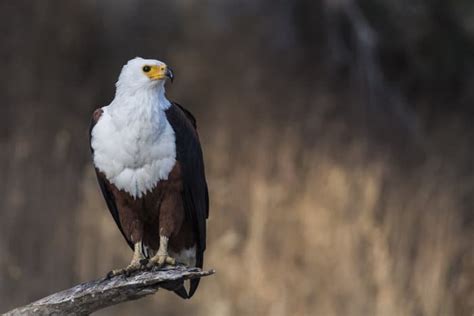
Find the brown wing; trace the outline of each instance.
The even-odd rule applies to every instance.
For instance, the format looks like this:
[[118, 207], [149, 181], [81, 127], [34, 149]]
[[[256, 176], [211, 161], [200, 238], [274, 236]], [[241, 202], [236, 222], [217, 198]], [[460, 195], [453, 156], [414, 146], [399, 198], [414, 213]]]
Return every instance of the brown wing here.
[[[183, 198], [185, 214], [192, 224], [197, 242], [196, 259], [196, 265], [202, 269], [203, 263], [203, 256], [206, 246], [206, 220], [208, 217], [209, 205], [208, 190], [205, 175], [203, 156], [196, 128], [196, 121], [190, 112], [178, 104], [173, 104], [166, 112], [167, 118], [174, 130], [176, 138], [176, 148], [177, 160], [181, 165], [183, 177]], [[193, 295], [199, 283], [199, 279], [195, 279], [191, 281], [189, 297]]]
[[[96, 173], [98, 182], [102, 193], [108, 207], [108, 208], [121, 232], [131, 249], [133, 249], [133, 245], [132, 241], [128, 238], [124, 232], [120, 222], [119, 214], [115, 199], [112, 193], [108, 188], [108, 182], [104, 174], [100, 172], [96, 167], [95, 169]], [[94, 111], [90, 125], [89, 132], [89, 140], [91, 153], [93, 158], [94, 152], [91, 144], [92, 132], [93, 128], [100, 118], [103, 112], [101, 108]]]

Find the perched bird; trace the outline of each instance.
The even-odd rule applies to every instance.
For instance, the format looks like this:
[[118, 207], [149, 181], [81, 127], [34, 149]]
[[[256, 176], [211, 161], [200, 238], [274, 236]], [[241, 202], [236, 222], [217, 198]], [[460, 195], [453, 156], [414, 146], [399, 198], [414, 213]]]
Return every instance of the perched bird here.
[[[165, 81], [173, 79], [173, 71], [162, 61], [137, 57], [129, 61], [122, 69], [117, 82], [115, 97], [110, 104], [94, 111], [90, 129], [90, 145], [95, 169], [101, 190], [111, 214], [128, 244], [133, 250], [133, 256], [130, 264], [126, 268], [111, 271], [109, 275], [128, 274], [145, 267], [181, 264], [203, 268], [203, 256], [206, 246], [206, 222], [209, 207], [208, 192], [205, 175], [202, 151], [196, 127], [196, 120], [190, 112], [176, 103], [169, 101], [165, 94]], [[189, 292], [183, 287], [174, 291], [183, 298], [190, 298], [198, 287], [199, 279], [190, 280]]]

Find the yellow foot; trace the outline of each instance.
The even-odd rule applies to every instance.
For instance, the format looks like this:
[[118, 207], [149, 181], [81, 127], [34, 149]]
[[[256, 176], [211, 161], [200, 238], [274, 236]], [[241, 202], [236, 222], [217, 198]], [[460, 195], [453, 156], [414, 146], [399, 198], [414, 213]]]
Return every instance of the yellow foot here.
[[150, 259], [147, 265], [147, 268], [152, 268], [155, 266], [159, 267], [160, 268], [164, 266], [165, 264], [170, 265], [176, 265], [176, 260], [166, 254], [167, 255], [156, 254], [158, 255], [156, 255]]
[[129, 276], [133, 273], [142, 269], [146, 268], [148, 261], [147, 259], [142, 259], [136, 262], [133, 262], [125, 268], [123, 269], [119, 269], [113, 270], [108, 273], [106, 277], [111, 278], [118, 275], [124, 275], [128, 277]]

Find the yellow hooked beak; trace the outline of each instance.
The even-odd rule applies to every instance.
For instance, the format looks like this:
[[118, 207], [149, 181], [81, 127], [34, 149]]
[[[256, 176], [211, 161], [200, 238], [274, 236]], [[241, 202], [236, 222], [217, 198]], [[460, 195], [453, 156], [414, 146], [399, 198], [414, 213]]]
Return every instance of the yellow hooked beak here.
[[163, 79], [167, 77], [172, 81], [173, 81], [174, 77], [172, 70], [166, 65], [153, 65], [147, 66], [147, 65], [143, 67], [143, 71], [150, 79], [151, 80], [159, 80]]

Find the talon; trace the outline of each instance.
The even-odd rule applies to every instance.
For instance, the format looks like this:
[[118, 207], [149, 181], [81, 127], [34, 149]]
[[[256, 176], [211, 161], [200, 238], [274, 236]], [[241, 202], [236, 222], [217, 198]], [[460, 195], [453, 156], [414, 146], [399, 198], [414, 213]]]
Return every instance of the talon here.
[[170, 265], [176, 265], [176, 260], [173, 258], [167, 255], [155, 255], [154, 257], [150, 259], [147, 265], [147, 268], [150, 269], [156, 266], [159, 268], [163, 267], [165, 264]]
[[166, 258], [165, 256], [159, 256], [157, 263], [158, 267], [160, 267], [160, 268], [164, 265]]
[[174, 258], [167, 256], [166, 255], [166, 259], [165, 262], [170, 265], [176, 265], [176, 260]]
[[119, 269], [110, 271], [105, 278], [109, 279], [115, 276], [120, 275], [124, 275], [128, 277], [133, 273], [143, 268], [143, 266], [149, 261], [145, 258], [144, 258], [142, 253], [141, 252], [142, 245], [141, 242], [137, 242], [134, 246], [134, 252], [131, 263], [124, 269]]
[[148, 259], [144, 258], [145, 259], [141, 259], [139, 263], [140, 263], [141, 268], [142, 268], [146, 267], [149, 261]]
[[123, 269], [118, 269], [116, 270], [111, 270], [111, 271], [107, 273], [106, 278], [109, 279], [122, 274], [126, 271]]
[[127, 268], [126, 267], [124, 272], [127, 277], [128, 277], [133, 273], [139, 270], [140, 270], [141, 266], [139, 262], [138, 262], [130, 264]]

